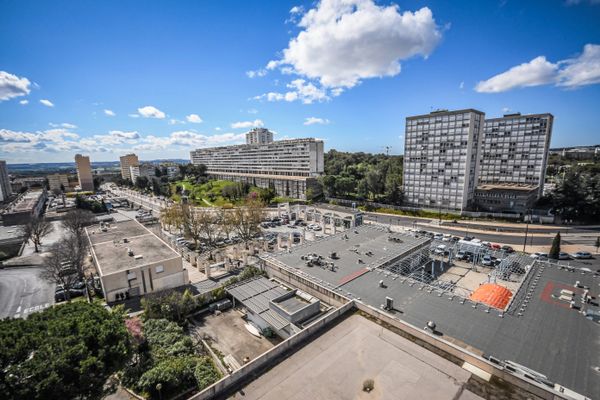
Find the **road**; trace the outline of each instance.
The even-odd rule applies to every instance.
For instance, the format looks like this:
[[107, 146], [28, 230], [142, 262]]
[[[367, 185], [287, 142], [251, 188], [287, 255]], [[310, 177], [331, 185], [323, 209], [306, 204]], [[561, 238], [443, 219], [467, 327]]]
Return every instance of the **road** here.
[[[452, 229], [444, 226], [434, 227], [428, 225], [435, 221], [433, 220], [416, 219], [411, 217], [399, 216], [365, 214], [364, 220], [386, 224], [397, 225], [459, 236], [474, 236], [483, 241], [503, 243], [515, 246], [522, 246], [524, 242], [524, 233], [484, 233], [480, 232], [474, 233], [467, 227], [461, 227], [458, 229]], [[562, 244], [587, 245], [593, 246], [598, 234], [590, 233], [586, 235], [579, 233], [561, 233], [563, 238]], [[527, 241], [527, 246], [550, 246], [554, 235], [539, 236], [538, 231], [533, 235], [529, 235]], [[493, 225], [493, 221], [488, 224]]]
[[26, 267], [24, 268], [8, 268], [0, 270], [0, 319], [8, 317], [21, 318], [25, 318], [31, 313], [42, 310], [50, 306], [54, 303], [54, 299], [55, 285], [43, 280], [40, 275], [42, 270], [40, 267]]

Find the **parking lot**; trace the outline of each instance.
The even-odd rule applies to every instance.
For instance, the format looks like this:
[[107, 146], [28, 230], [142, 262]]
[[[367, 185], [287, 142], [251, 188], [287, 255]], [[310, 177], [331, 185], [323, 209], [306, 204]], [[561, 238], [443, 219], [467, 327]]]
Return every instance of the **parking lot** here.
[[0, 320], [7, 317], [20, 318], [25, 318], [29, 315], [34, 312], [40, 311], [51, 306], [54, 302], [54, 297], [55, 285], [48, 282], [41, 277], [42, 267], [25, 267], [23, 268], [8, 268], [0, 270]]

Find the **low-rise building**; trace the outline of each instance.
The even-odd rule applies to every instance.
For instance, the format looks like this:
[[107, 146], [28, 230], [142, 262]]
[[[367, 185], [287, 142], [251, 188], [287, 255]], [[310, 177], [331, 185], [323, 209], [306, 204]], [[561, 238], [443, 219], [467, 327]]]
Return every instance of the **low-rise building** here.
[[538, 197], [538, 185], [525, 186], [519, 185], [509, 185], [503, 184], [499, 185], [485, 184], [477, 187], [475, 195], [477, 209], [480, 211], [524, 214], [533, 207]]
[[2, 223], [4, 226], [19, 225], [25, 225], [32, 217], [41, 215], [47, 196], [46, 190], [32, 190], [24, 193], [20, 196], [2, 212]]
[[188, 271], [184, 269], [181, 256], [153, 233], [138, 222], [131, 220], [120, 222], [96, 225], [86, 228], [87, 235], [91, 244], [91, 251], [107, 302], [112, 302], [122, 299], [182, 286], [189, 282]]
[[154, 165], [150, 164], [139, 164], [141, 165], [129, 166], [130, 172], [129, 176], [130, 176], [133, 183], [135, 183], [138, 177], [145, 177], [151, 180], [154, 176], [155, 178], [156, 168]]

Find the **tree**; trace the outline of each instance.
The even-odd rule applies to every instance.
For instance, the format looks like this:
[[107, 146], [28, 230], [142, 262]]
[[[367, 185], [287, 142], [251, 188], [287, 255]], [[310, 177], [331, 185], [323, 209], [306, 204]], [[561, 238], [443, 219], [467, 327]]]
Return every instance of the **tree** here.
[[264, 218], [264, 204], [258, 199], [249, 196], [244, 207], [239, 207], [233, 210], [235, 229], [241, 239], [246, 243], [256, 236], [256, 235], [261, 232], [259, 225]]
[[74, 209], [66, 213], [61, 223], [64, 229], [73, 235], [77, 237], [81, 237], [85, 236], [84, 228], [91, 225], [96, 221], [93, 213], [87, 210], [79, 209]]
[[221, 213], [219, 218], [221, 227], [221, 232], [225, 234], [228, 240], [231, 234], [236, 228], [236, 222], [237, 220], [234, 211], [230, 209], [221, 208], [219, 212]]
[[35, 252], [39, 252], [38, 246], [41, 246], [43, 237], [44, 237], [53, 231], [53, 226], [49, 221], [42, 217], [37, 216], [33, 216], [24, 227], [24, 231], [25, 237], [33, 243], [35, 247]]
[[597, 252], [598, 253], [600, 249], [600, 237], [597, 237], [596, 241], [595, 242], [595, 246], [597, 249], [596, 253]]
[[107, 379], [116, 372], [122, 369], [129, 359], [131, 350], [129, 336], [124, 323], [124, 313], [121, 308], [109, 311], [100, 305], [81, 302], [75, 302], [45, 309], [41, 312], [32, 314], [26, 319], [5, 319], [0, 322], [0, 390], [4, 398], [17, 399], [49, 400], [68, 399], [102, 399], [109, 389], [106, 385]]
[[139, 176], [136, 178], [135, 185], [137, 187], [143, 190], [147, 189], [150, 185], [150, 183], [149, 179], [145, 176]]
[[62, 286], [67, 301], [70, 301], [70, 291], [79, 279], [76, 268], [72, 264], [70, 259], [71, 257], [69, 246], [63, 242], [59, 242], [54, 244], [50, 250], [50, 254], [45, 257], [44, 269], [41, 274], [41, 277], [49, 282]]
[[181, 204], [174, 204], [170, 206], [161, 210], [160, 217], [160, 221], [167, 229], [170, 233], [173, 226], [177, 229], [181, 229], [183, 224], [183, 210]]
[[549, 254], [549, 258], [554, 259], [556, 259], [555, 260], [559, 258], [561, 241], [561, 237], [560, 233], [561, 232], [557, 233], [553, 240]]

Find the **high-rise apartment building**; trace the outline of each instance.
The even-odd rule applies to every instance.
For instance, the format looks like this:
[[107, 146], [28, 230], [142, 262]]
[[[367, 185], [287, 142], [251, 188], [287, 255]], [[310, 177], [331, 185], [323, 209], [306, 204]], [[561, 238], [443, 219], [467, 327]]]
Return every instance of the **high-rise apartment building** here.
[[410, 206], [459, 211], [466, 210], [472, 205], [478, 176], [479, 152], [483, 132], [484, 112], [472, 109], [452, 111], [436, 111], [429, 114], [407, 117], [405, 133], [404, 176], [404, 194], [406, 204]]
[[12, 193], [10, 181], [7, 168], [6, 161], [2, 160], [0, 163], [0, 201], [7, 201]]
[[89, 156], [84, 156], [80, 154], [76, 154], [75, 159], [76, 166], [79, 184], [81, 191], [93, 191], [94, 189], [92, 173], [91, 165]]
[[523, 213], [533, 206], [537, 199], [542, 196], [553, 123], [553, 114], [539, 114], [523, 115], [516, 113], [497, 118], [487, 119], [484, 125], [484, 132], [480, 157], [480, 166], [479, 183], [476, 194], [476, 209], [499, 212], [516, 212]]
[[208, 174], [218, 179], [222, 179], [249, 183], [254, 186], [265, 188], [273, 187], [280, 196], [306, 199], [307, 190], [311, 189], [316, 196], [320, 187], [315, 179], [324, 172], [324, 146], [323, 141], [310, 138], [301, 139], [275, 141], [264, 144], [238, 145], [198, 149], [191, 152], [191, 162], [196, 165], [202, 164], [206, 165]]
[[263, 128], [255, 128], [246, 133], [246, 144], [267, 144], [273, 142], [273, 133], [267, 129]]
[[67, 189], [69, 188], [69, 184], [68, 177], [66, 174], [61, 174], [55, 173], [57, 174], [51, 174], [47, 176], [49, 189], [52, 191], [53, 190], [60, 190]]
[[146, 163], [147, 164], [134, 165], [130, 166], [130, 174], [132, 182], [135, 183], [138, 177], [142, 176], [147, 178], [151, 180], [154, 176], [155, 178], [156, 168], [154, 165]]
[[120, 157], [120, 166], [122, 178], [134, 182], [134, 178], [132, 178], [131, 171], [130, 167], [135, 167], [139, 166], [139, 160], [136, 154], [131, 153]]

